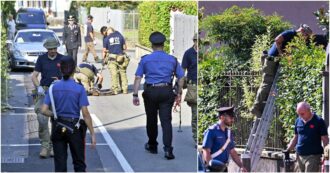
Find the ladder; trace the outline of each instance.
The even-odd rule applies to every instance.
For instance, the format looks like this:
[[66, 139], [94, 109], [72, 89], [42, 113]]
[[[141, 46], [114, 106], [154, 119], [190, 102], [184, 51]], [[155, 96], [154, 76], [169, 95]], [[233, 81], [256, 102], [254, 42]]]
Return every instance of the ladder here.
[[277, 88], [276, 84], [279, 76], [280, 71], [280, 67], [278, 67], [273, 83], [271, 87], [269, 95], [267, 99], [265, 107], [262, 114], [261, 118], [258, 118], [254, 121], [252, 129], [249, 136], [247, 145], [244, 152], [245, 154], [249, 154], [251, 159], [250, 161], [251, 165], [251, 169], [250, 172], [255, 172], [259, 161], [262, 150], [264, 148], [265, 142], [267, 138], [269, 129], [272, 121], [274, 117], [275, 100], [277, 93]]

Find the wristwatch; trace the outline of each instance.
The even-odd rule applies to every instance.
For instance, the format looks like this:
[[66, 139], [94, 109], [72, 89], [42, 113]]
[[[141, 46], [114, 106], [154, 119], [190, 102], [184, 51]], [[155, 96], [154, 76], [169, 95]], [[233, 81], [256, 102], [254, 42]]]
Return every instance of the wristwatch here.
[[134, 94], [133, 92], [133, 97], [138, 97], [138, 94]]

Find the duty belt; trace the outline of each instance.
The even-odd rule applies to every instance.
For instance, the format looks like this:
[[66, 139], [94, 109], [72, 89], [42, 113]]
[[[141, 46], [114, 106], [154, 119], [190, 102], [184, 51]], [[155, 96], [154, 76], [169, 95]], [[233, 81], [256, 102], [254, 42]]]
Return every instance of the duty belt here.
[[79, 120], [79, 118], [75, 118], [63, 117], [59, 116], [58, 119], [59, 120], [73, 123], [77, 123]]
[[160, 87], [171, 86], [171, 83], [159, 83], [155, 84], [146, 84], [147, 87]]

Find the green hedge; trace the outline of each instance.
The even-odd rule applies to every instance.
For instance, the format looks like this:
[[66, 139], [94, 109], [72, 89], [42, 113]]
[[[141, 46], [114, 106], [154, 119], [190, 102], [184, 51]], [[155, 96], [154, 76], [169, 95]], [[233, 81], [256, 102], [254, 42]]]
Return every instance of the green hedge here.
[[178, 9], [183, 10], [184, 13], [190, 15], [197, 15], [197, 1], [151, 1], [149, 2], [144, 2], [140, 3], [138, 7], [139, 15], [139, 43], [144, 46], [151, 47], [151, 45], [149, 41], [149, 37], [152, 32], [157, 31], [162, 32], [166, 36], [167, 40], [165, 43], [165, 51], [169, 51], [170, 24], [170, 13], [171, 9]]
[[282, 21], [282, 17], [275, 14], [268, 16], [264, 15], [262, 11], [252, 8], [242, 8], [237, 6], [233, 6], [227, 9], [222, 13], [209, 16], [206, 17], [202, 20], [200, 20], [200, 30], [206, 31], [206, 33], [210, 40], [215, 43], [221, 42], [228, 45], [231, 49], [235, 56], [241, 60], [241, 64], [250, 58], [251, 52], [251, 48], [254, 43], [256, 36], [262, 34], [266, 33], [268, 26], [271, 33], [272, 39], [281, 32], [286, 29], [290, 28], [291, 24], [287, 22]]
[[293, 137], [294, 131], [294, 127], [295, 119], [297, 118], [296, 113], [296, 104], [302, 101], [306, 101], [312, 106], [313, 110], [317, 112], [318, 115], [321, 115], [322, 107], [322, 77], [321, 73], [324, 61], [326, 56], [325, 51], [322, 46], [317, 46], [313, 43], [307, 46], [303, 38], [301, 37], [296, 37], [292, 42], [288, 44], [286, 52], [288, 52], [286, 56], [282, 58], [281, 63], [281, 73], [280, 77], [278, 81], [278, 86], [279, 94], [277, 98], [276, 102], [280, 109], [280, 118], [283, 122], [283, 126], [286, 132], [285, 136], [287, 142]]

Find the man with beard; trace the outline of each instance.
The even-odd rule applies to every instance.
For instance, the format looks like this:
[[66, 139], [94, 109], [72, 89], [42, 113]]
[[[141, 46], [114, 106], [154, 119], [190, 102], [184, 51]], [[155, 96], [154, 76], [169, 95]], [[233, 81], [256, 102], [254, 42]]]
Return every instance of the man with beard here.
[[210, 172], [228, 172], [228, 168], [227, 168], [229, 160], [229, 154], [233, 160], [240, 168], [242, 172], [247, 172], [246, 168], [244, 168], [242, 163], [235, 149], [235, 145], [233, 136], [229, 127], [233, 126], [235, 116], [234, 111], [234, 107], [222, 107], [217, 110], [219, 112], [218, 114], [219, 122], [211, 126], [205, 131], [202, 145], [203, 151], [203, 159], [206, 166]]

